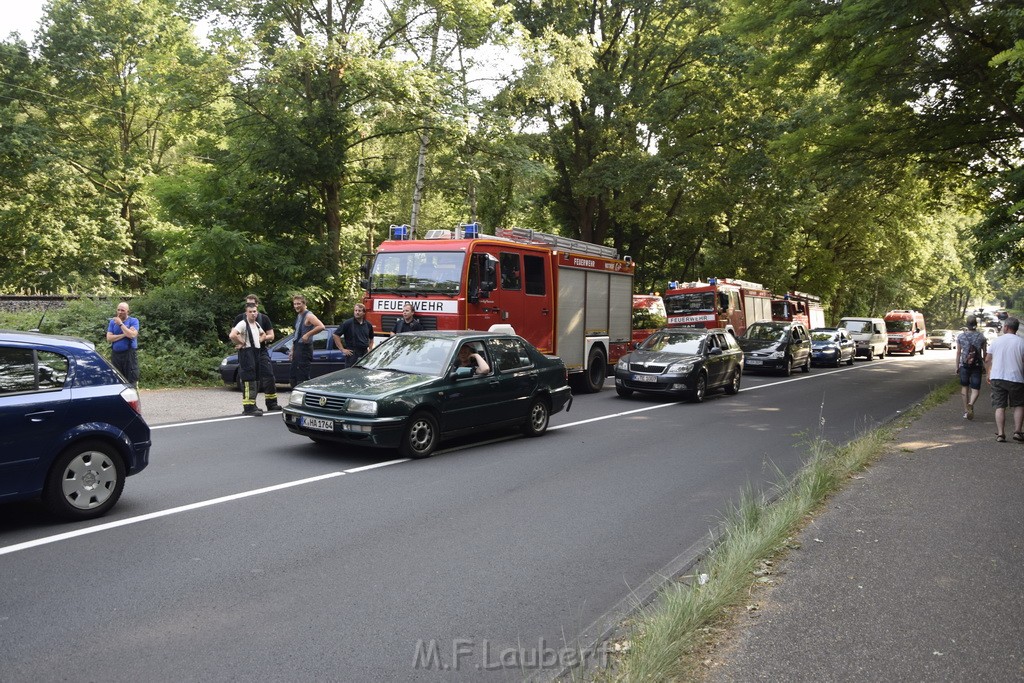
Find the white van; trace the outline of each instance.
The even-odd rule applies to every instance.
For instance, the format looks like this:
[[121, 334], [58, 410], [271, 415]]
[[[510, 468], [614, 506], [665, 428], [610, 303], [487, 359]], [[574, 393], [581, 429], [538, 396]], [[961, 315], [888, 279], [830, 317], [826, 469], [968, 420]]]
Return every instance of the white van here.
[[846, 328], [852, 338], [856, 343], [856, 355], [865, 357], [871, 361], [874, 357], [885, 358], [888, 340], [885, 322], [882, 318], [858, 317], [843, 317], [838, 326]]

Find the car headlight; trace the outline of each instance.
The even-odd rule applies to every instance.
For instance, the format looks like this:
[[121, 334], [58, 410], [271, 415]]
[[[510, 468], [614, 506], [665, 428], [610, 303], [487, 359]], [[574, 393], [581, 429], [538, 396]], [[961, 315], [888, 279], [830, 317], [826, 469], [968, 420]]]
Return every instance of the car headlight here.
[[352, 413], [370, 416], [375, 416], [377, 413], [377, 402], [363, 399], [349, 399], [346, 406], [347, 412]]
[[628, 357], [624, 356], [617, 361], [616, 366], [616, 370], [622, 370], [624, 371], [628, 369]]
[[303, 404], [305, 396], [305, 391], [293, 390], [290, 394], [289, 401], [289, 405], [297, 405], [301, 406]]
[[667, 373], [678, 374], [689, 374], [693, 369], [695, 365], [693, 361], [679, 361], [670, 364], [666, 370]]
[[768, 356], [768, 358], [773, 359], [780, 359], [785, 357], [785, 351], [772, 351]]
[[227, 365], [228, 363], [228, 358], [226, 357], [224, 358], [223, 358], [220, 365], [223, 366]]

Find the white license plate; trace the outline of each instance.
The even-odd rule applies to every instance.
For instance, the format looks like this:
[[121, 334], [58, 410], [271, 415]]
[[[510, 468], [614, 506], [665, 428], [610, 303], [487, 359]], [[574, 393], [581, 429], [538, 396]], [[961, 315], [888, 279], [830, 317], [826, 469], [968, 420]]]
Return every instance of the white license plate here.
[[764, 361], [757, 359], [748, 359], [744, 361], [748, 365], [762, 365]]
[[654, 383], [658, 381], [658, 377], [653, 375], [644, 375], [634, 374], [632, 378], [634, 382], [641, 382]]
[[332, 432], [334, 431], [334, 421], [325, 419], [306, 417], [300, 417], [300, 426], [314, 430]]

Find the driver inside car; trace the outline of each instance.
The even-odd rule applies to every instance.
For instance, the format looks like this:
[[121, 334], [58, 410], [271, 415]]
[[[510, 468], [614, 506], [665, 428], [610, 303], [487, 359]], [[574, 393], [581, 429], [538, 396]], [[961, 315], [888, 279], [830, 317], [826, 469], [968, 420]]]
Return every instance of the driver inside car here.
[[475, 375], [483, 375], [490, 373], [490, 367], [481, 354], [475, 351], [473, 347], [469, 344], [463, 344], [459, 350], [456, 365], [458, 367], [468, 367], [473, 368]]

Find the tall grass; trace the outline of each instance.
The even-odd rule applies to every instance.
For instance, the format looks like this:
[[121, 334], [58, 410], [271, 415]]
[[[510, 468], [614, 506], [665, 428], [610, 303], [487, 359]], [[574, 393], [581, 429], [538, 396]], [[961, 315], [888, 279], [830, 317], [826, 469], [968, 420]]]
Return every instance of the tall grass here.
[[722, 622], [727, 608], [743, 605], [757, 578], [754, 572], [762, 563], [783, 551], [788, 541], [828, 497], [844, 486], [851, 475], [861, 470], [882, 454], [895, 431], [945, 400], [958, 389], [957, 381], [953, 381], [935, 390], [919, 405], [895, 422], [873, 430], [840, 448], [819, 438], [811, 442], [807, 462], [791, 480], [777, 473], [776, 497], [745, 489], [738, 501], [728, 507], [713, 547], [698, 563], [692, 576], [668, 583], [657, 598], [641, 611], [626, 634], [630, 647], [598, 678], [622, 681], [665, 681], [691, 678], [698, 664], [690, 656], [705, 637], [706, 628]]

